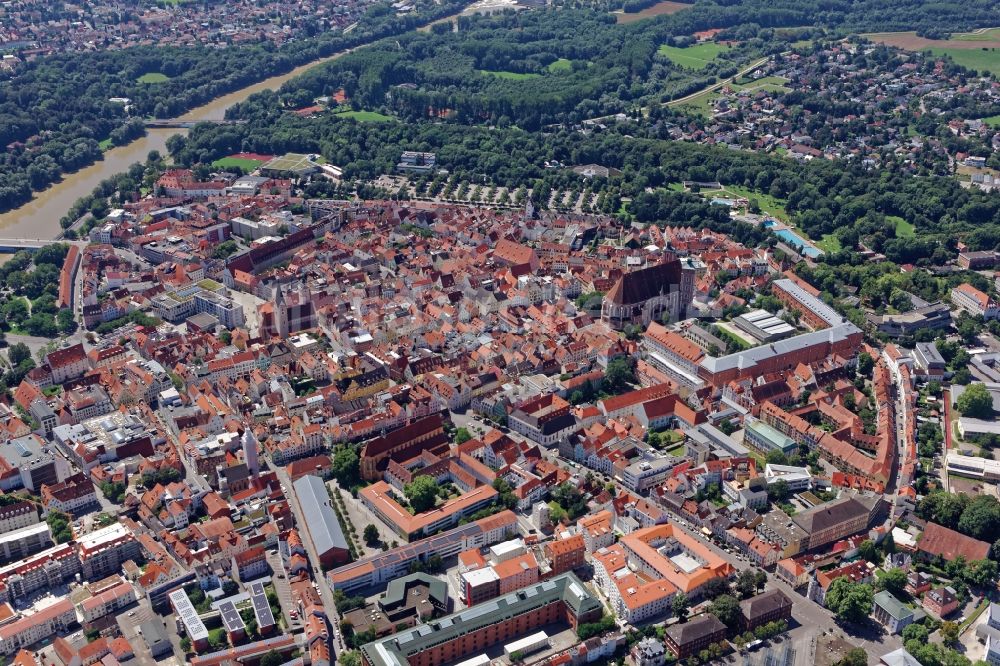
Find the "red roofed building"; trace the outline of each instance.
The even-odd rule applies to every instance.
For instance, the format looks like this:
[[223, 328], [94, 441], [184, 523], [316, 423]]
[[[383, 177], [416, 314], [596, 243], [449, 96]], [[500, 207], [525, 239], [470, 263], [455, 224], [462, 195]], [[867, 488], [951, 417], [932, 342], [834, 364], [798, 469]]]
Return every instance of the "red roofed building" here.
[[68, 380], [82, 376], [90, 368], [88, 359], [82, 343], [53, 351], [46, 355], [45, 360], [52, 374], [52, 381], [56, 384], [61, 384]]
[[958, 532], [929, 521], [917, 542], [917, 551], [919, 555], [928, 558], [940, 556], [947, 561], [952, 561], [961, 556], [968, 562], [987, 559], [990, 549], [990, 544], [964, 535]]
[[620, 330], [627, 325], [637, 325], [647, 326], [650, 322], [661, 320], [666, 316], [672, 321], [677, 321], [686, 317], [686, 313], [694, 295], [694, 270], [683, 265], [679, 259], [675, 259], [627, 273], [621, 276], [603, 298], [601, 319], [613, 328]]

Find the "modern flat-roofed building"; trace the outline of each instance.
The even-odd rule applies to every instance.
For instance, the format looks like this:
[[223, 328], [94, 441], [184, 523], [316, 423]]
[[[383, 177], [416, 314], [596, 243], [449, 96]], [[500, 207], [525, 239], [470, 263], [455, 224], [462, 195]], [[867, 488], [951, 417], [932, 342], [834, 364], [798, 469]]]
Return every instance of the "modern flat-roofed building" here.
[[915, 345], [913, 356], [917, 375], [931, 379], [942, 379], [946, 368], [946, 364], [934, 342], [920, 342]]
[[93, 531], [78, 538], [77, 543], [84, 578], [91, 580], [102, 578], [118, 572], [125, 561], [132, 559], [138, 559], [141, 553], [140, 545], [134, 534], [122, 523], [114, 523], [106, 527]]
[[24, 558], [33, 553], [40, 551], [53, 545], [50, 527], [45, 523], [35, 523], [0, 535], [0, 559], [7, 561]]
[[795, 328], [772, 314], [764, 310], [758, 309], [744, 313], [733, 320], [733, 324], [742, 331], [750, 335], [760, 343], [768, 343], [788, 337], [795, 333]]
[[780, 451], [784, 453], [791, 453], [798, 449], [798, 444], [791, 438], [762, 421], [755, 419], [748, 419], [744, 429], [744, 443], [765, 454], [771, 451]]
[[198, 651], [204, 651], [208, 646], [208, 631], [189, 598], [183, 589], [177, 589], [168, 595], [169, 601], [177, 619], [178, 625], [182, 626], [194, 649]]
[[565, 624], [575, 629], [581, 624], [596, 621], [601, 617], [603, 606], [572, 573], [567, 573], [431, 622], [400, 632], [361, 647], [362, 660], [365, 666], [428, 666], [464, 660], [499, 643], [508, 644], [529, 635], [549, 624]]

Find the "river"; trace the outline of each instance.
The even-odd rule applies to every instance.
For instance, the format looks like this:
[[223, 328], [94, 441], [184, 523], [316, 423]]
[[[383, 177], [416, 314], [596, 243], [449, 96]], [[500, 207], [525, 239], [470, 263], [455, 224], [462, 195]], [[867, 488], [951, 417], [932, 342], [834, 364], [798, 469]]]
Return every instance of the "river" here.
[[[0, 238], [48, 239], [56, 237], [61, 231], [59, 221], [79, 198], [91, 193], [101, 181], [117, 173], [126, 171], [131, 164], [145, 161], [149, 151], [156, 150], [165, 155], [167, 138], [174, 134], [187, 132], [182, 129], [150, 129], [145, 136], [125, 146], [116, 147], [104, 153], [103, 160], [71, 174], [66, 174], [61, 181], [34, 195], [31, 201], [16, 209], [0, 214]], [[341, 52], [298, 67], [285, 74], [272, 77], [216, 99], [179, 117], [183, 121], [222, 120], [228, 108], [263, 90], [278, 88], [286, 81], [316, 66], [342, 56]]]

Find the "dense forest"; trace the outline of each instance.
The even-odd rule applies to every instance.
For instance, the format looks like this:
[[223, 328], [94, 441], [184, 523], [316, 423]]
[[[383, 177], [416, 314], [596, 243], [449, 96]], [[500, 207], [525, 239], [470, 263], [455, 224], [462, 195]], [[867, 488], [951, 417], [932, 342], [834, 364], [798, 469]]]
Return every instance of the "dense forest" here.
[[[10, 209], [30, 200], [31, 192], [43, 189], [66, 173], [74, 171], [101, 159], [100, 141], [110, 139], [113, 144], [125, 144], [144, 133], [141, 117], [170, 118], [222, 95], [327, 55], [390, 35], [402, 33], [439, 16], [452, 14], [465, 4], [464, 0], [418, 3], [419, 11], [399, 18], [387, 2], [374, 6], [349, 34], [327, 33], [276, 48], [271, 43], [221, 49], [205, 47], [141, 47], [95, 53], [66, 53], [32, 61], [0, 87], [0, 145], [7, 148], [0, 156], [0, 210]], [[146, 73], [162, 73], [170, 79], [153, 84], [138, 81]], [[130, 108], [108, 100], [115, 97], [130, 99]]]
[[685, 70], [656, 53], [659, 46], [709, 27], [734, 26], [752, 18], [739, 8], [707, 8], [702, 11], [687, 11], [659, 20], [619, 26], [610, 14], [591, 10], [553, 9], [460, 19], [458, 33], [443, 29], [427, 33], [414, 33], [388, 40], [312, 70], [283, 87], [282, 94], [297, 103], [342, 89], [356, 106], [372, 109], [385, 107], [404, 119], [444, 118], [464, 123], [514, 124], [532, 131], [552, 122], [572, 121], [617, 112], [632, 104], [676, 98], [736, 72], [738, 65], [767, 48], [778, 51], [782, 42], [771, 39], [749, 39], [743, 46], [728, 51], [699, 71]]

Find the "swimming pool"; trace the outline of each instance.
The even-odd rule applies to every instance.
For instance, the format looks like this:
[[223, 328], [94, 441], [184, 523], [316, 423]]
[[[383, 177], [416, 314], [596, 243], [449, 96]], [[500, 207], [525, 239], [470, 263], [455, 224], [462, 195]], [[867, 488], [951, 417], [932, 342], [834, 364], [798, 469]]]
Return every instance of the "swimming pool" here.
[[785, 228], [773, 231], [777, 236], [809, 258], [815, 258], [822, 255], [824, 252], [816, 247], [810, 242], [789, 229]]

